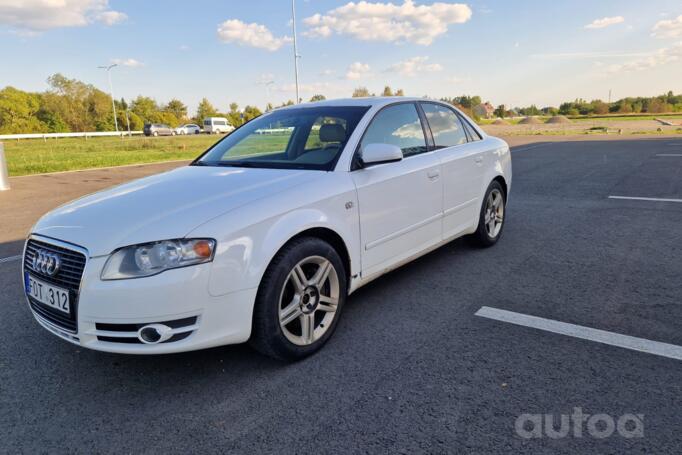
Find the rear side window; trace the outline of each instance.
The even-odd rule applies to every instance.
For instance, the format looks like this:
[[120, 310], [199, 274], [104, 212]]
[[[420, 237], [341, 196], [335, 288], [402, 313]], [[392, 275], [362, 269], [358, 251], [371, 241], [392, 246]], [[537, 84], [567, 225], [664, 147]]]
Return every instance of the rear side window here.
[[477, 141], [483, 139], [480, 135], [467, 120], [460, 117], [460, 119], [468, 133], [469, 137], [471, 141]]
[[467, 143], [467, 136], [463, 126], [457, 114], [447, 107], [431, 103], [421, 103], [432, 133], [436, 149], [445, 148]]
[[361, 148], [368, 144], [379, 143], [389, 144], [398, 146], [403, 152], [405, 158], [427, 151], [426, 141], [417, 109], [415, 105], [411, 103], [404, 103], [387, 107], [382, 110], [376, 115], [367, 129], [361, 143]]

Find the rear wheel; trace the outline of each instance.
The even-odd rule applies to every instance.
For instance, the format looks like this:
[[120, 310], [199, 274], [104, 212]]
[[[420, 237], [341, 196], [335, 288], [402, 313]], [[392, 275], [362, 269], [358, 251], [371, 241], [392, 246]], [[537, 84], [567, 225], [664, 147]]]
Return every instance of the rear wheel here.
[[278, 359], [291, 360], [300, 359], [312, 354], [322, 347], [331, 336], [336, 327], [347, 293], [346, 275], [343, 263], [335, 249], [325, 242], [317, 238], [301, 238], [291, 242], [280, 251], [269, 266], [260, 285], [254, 309], [253, 326], [251, 345], [261, 353]]
[[494, 245], [501, 236], [504, 225], [505, 218], [506, 200], [504, 191], [501, 185], [498, 181], [493, 181], [487, 189], [480, 212], [478, 227], [477, 231], [469, 237], [477, 245], [483, 247], [488, 247]]

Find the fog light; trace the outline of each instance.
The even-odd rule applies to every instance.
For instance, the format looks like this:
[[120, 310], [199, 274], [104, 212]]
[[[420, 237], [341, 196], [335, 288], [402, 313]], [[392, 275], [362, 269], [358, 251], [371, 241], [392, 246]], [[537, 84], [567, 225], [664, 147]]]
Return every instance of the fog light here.
[[147, 344], [155, 344], [160, 343], [169, 339], [172, 335], [172, 329], [169, 327], [162, 324], [151, 324], [143, 327], [138, 330], [138, 338], [142, 343]]

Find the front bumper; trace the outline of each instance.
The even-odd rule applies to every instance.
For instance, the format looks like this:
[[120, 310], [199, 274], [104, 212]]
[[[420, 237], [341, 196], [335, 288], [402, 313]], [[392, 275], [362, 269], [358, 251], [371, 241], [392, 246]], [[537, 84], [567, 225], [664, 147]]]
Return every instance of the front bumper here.
[[[31, 310], [37, 321], [50, 332], [74, 344], [91, 349], [109, 352], [135, 354], [159, 354], [189, 351], [217, 346], [244, 342], [250, 337], [252, 314], [257, 288], [243, 290], [219, 296], [210, 296], [208, 285], [212, 263], [170, 270], [155, 276], [117, 281], [101, 281], [100, 274], [107, 257], [88, 258], [84, 269], [78, 296], [76, 319], [78, 328], [75, 333], [69, 331]], [[176, 322], [174, 329], [178, 335], [158, 344], [145, 344], [138, 340], [136, 329], [148, 324], [170, 322]]]

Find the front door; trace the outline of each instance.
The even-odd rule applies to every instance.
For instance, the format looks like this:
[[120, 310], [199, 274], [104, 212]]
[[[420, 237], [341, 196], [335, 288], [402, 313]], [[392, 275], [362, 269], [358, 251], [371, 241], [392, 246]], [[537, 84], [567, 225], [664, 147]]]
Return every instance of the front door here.
[[439, 242], [441, 238], [441, 221], [443, 206], [443, 182], [440, 162], [435, 152], [428, 151], [423, 128], [415, 103], [401, 103], [383, 108], [371, 122], [362, 139], [360, 149], [365, 145], [376, 143], [386, 143], [398, 146], [403, 152], [403, 161], [375, 165], [356, 170], [352, 174], [357, 189], [360, 221], [363, 278], [379, 273], [393, 265]]

